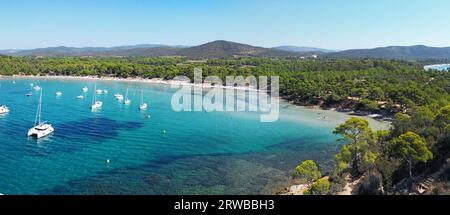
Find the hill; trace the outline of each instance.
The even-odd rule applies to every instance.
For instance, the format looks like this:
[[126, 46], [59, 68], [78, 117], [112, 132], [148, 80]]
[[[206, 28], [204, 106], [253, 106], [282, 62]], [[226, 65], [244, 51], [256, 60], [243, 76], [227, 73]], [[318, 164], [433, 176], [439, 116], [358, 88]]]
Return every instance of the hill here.
[[273, 48], [275, 49], [292, 52], [310, 52], [325, 53], [336, 52], [336, 50], [323, 49], [321, 48], [307, 47], [289, 46], [278, 46]]
[[339, 52], [329, 53], [324, 55], [325, 57], [340, 58], [368, 58], [391, 59], [401, 59], [405, 60], [422, 59], [441, 59], [450, 58], [450, 47], [441, 48], [424, 46], [422, 45], [415, 46], [397, 46], [383, 47], [371, 49], [360, 49], [348, 50]]
[[293, 57], [300, 56], [305, 53], [292, 52], [270, 48], [257, 47], [244, 44], [220, 40], [193, 47], [181, 46], [149, 45], [125, 46], [107, 48], [97, 47], [87, 47], [83, 48], [65, 47], [64, 46], [58, 47], [42, 48], [29, 50], [5, 51], [0, 53], [16, 56], [31, 56], [54, 57], [64, 57], [68, 56], [79, 57], [86, 56], [103, 57], [126, 56], [124, 57], [144, 56], [148, 57], [167, 56], [181, 56], [189, 58], [219, 58], [242, 57]]

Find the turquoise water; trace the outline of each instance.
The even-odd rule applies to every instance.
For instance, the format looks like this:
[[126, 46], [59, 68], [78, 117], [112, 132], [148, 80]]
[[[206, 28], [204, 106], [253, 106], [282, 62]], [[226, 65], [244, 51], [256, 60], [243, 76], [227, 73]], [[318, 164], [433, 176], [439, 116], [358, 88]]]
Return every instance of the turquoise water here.
[[[316, 112], [283, 104], [279, 121], [274, 123], [260, 123], [258, 113], [214, 112], [173, 112], [170, 105], [171, 97], [175, 90], [168, 86], [107, 81], [23, 79], [1, 78], [0, 83], [0, 105], [6, 104], [12, 112], [0, 117], [0, 193], [7, 194], [271, 194], [284, 187], [289, 180], [289, 171], [299, 162], [305, 159], [315, 159], [326, 167], [330, 165], [337, 146], [331, 131], [336, 124], [345, 121], [346, 115], [330, 115], [330, 120], [322, 121]], [[26, 137], [27, 130], [33, 126], [38, 99], [38, 93], [30, 88], [30, 83], [35, 83], [43, 88], [43, 119], [53, 124], [55, 131], [53, 135], [38, 141]], [[90, 109], [95, 82], [98, 88], [109, 90], [108, 94], [97, 96], [104, 102], [103, 109], [94, 113]], [[131, 105], [126, 106], [116, 101], [113, 95], [117, 92], [124, 94], [127, 87], [130, 91]], [[141, 88], [150, 108], [146, 111], [138, 110]], [[90, 90], [82, 101], [74, 98], [81, 94], [83, 86], [88, 86]], [[54, 94], [62, 90], [63, 95], [58, 97]], [[30, 97], [24, 96], [29, 92], [35, 93]]]
[[426, 70], [432, 70], [430, 69], [435, 70], [444, 71], [448, 71], [449, 68], [450, 70], [450, 64], [438, 64], [434, 65], [428, 65], [423, 68]]

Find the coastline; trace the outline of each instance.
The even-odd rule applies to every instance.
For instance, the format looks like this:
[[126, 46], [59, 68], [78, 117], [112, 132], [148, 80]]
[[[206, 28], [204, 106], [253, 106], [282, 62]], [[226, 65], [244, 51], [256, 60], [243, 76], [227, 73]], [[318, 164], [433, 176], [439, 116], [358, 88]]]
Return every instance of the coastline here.
[[[0, 75], [0, 78], [25, 79], [59, 80], [90, 81], [111, 81], [120, 82], [137, 83], [148, 84], [173, 85], [199, 87], [207, 89], [211, 89], [215, 88], [222, 89], [231, 89], [241, 91], [260, 92], [261, 90], [250, 87], [228, 86], [213, 86], [207, 83], [199, 84], [192, 83], [184, 81], [164, 80], [160, 78], [146, 79], [148, 78], [127, 78], [109, 77], [87, 76], [52, 76], [48, 75], [44, 76], [24, 75], [16, 75], [8, 76]], [[279, 96], [280, 104], [286, 104], [303, 111], [308, 110], [314, 112], [314, 114], [322, 114], [327, 112], [329, 113], [324, 115], [332, 115], [341, 114], [346, 116], [355, 117], [359, 117], [368, 120], [371, 127], [375, 130], [389, 129], [391, 125], [390, 121], [380, 120], [375, 118], [368, 115], [355, 115], [353, 111], [349, 112], [345, 112], [339, 111], [335, 108], [326, 108], [316, 105], [305, 105], [296, 103], [289, 100], [282, 96]]]
[[0, 74], [0, 78], [4, 77], [15, 78], [30, 78], [54, 80], [62, 79], [65, 80], [77, 80], [100, 81], [113, 81], [135, 83], [160, 84], [165, 85], [176, 85], [198, 87], [207, 88], [211, 89], [215, 88], [224, 89], [229, 89], [245, 91], [250, 91], [259, 92], [260, 90], [252, 87], [230, 86], [217, 86], [206, 83], [200, 84], [193, 83], [185, 81], [164, 80], [160, 78], [146, 79], [148, 78], [126, 78], [108, 77], [86, 76], [42, 76], [24, 75], [2, 76]]
[[[108, 77], [102, 78], [90, 76], [0, 76], [0, 79], [5, 78], [30, 79], [53, 80], [73, 80], [84, 81], [82, 80], [91, 81], [106, 81], [129, 82], [140, 83], [169, 85], [173, 84], [190, 85], [196, 87], [203, 87], [203, 85], [197, 85], [189, 83], [180, 83], [171, 81], [167, 81], [160, 79], [126, 78], [128, 79], [120, 78], [116, 78]], [[345, 115], [348, 116], [355, 116], [348, 113], [344, 112], [340, 112], [334, 109], [325, 109], [319, 106], [310, 106], [300, 105], [292, 103], [287, 100], [280, 97], [280, 105], [288, 105], [288, 108], [307, 111], [313, 113], [312, 117], [313, 116], [317, 119], [323, 116], [326, 116], [328, 121], [333, 121], [337, 118], [334, 117], [338, 115], [341, 117]], [[283, 195], [298, 195], [303, 192], [306, 188], [305, 186], [300, 184], [296, 184], [292, 182], [287, 182], [291, 185], [287, 188], [290, 192]], [[367, 116], [356, 116], [361, 118], [375, 120]], [[378, 121], [383, 125], [390, 126], [390, 123]], [[242, 88], [237, 88], [237, 90], [247, 90]], [[205, 88], [211, 88], [211, 86], [205, 86]], [[371, 122], [370, 125], [374, 125]], [[384, 128], [378, 128], [383, 130]]]

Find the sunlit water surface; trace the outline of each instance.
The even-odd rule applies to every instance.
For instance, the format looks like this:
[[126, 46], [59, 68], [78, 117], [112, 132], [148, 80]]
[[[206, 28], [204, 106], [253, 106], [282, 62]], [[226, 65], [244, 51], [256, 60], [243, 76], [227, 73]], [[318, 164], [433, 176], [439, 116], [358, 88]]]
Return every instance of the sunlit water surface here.
[[[330, 167], [338, 145], [332, 131], [337, 124], [345, 121], [349, 116], [339, 113], [307, 109], [282, 103], [279, 121], [272, 123], [260, 123], [259, 113], [249, 112], [174, 112], [171, 107], [171, 98], [176, 89], [171, 90], [170, 86], [107, 81], [67, 80], [54, 80], [23, 78], [0, 78], [0, 105], [5, 104], [11, 109], [10, 113], [0, 117], [0, 193], [7, 194], [272, 194], [286, 186], [290, 178], [290, 170], [304, 159], [315, 159], [326, 169]], [[26, 137], [27, 130], [33, 126], [39, 94], [30, 87], [31, 82], [43, 88], [43, 118], [53, 124], [55, 131], [53, 135], [38, 141]], [[110, 93], [97, 96], [104, 104], [100, 111], [92, 112], [90, 108], [95, 82], [99, 89], [106, 89]], [[114, 93], [125, 94], [127, 87], [132, 104], [127, 106], [114, 99]], [[147, 112], [138, 109], [142, 89], [144, 93], [144, 100], [150, 104]], [[83, 100], [77, 100], [75, 96], [82, 95], [83, 86], [89, 86], [89, 91]], [[59, 90], [64, 94], [58, 97], [54, 94]], [[25, 97], [28, 92], [34, 93], [32, 97]], [[384, 125], [372, 122], [376, 127]]]

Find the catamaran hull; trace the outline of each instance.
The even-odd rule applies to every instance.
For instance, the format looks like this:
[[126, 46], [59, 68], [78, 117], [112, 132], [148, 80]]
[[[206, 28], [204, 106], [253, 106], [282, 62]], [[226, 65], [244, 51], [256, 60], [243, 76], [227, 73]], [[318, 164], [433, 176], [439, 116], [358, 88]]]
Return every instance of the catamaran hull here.
[[142, 104], [144, 105], [141, 105], [139, 109], [142, 110], [146, 110], [148, 107], [148, 105], [146, 104]]
[[28, 137], [36, 137], [38, 139], [45, 137], [53, 133], [55, 128], [51, 127], [45, 130], [38, 130], [35, 128], [31, 128], [28, 132]]

